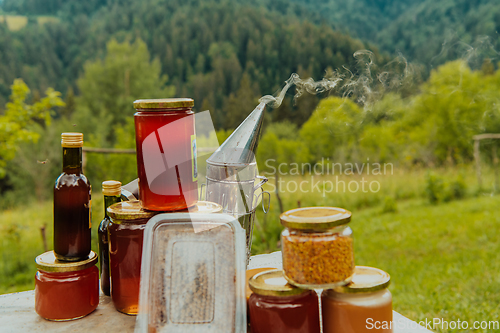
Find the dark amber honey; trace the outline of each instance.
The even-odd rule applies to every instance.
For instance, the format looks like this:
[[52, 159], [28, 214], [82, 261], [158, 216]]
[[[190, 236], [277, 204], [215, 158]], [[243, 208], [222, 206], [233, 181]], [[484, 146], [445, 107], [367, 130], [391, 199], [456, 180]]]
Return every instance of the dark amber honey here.
[[88, 180], [82, 172], [82, 147], [63, 147], [63, 172], [57, 179], [55, 183], [54, 190], [54, 251], [56, 256], [59, 260], [72, 261], [78, 261], [87, 258], [91, 250], [91, 222], [90, 218], [91, 206], [91, 186]]
[[111, 296], [116, 309], [121, 312], [128, 314], [138, 314], [138, 308], [141, 264], [142, 258], [143, 236], [145, 227], [148, 220], [146, 219], [133, 220], [134, 223], [124, 223], [120, 224], [110, 223], [108, 227], [109, 243], [109, 257], [111, 288]]

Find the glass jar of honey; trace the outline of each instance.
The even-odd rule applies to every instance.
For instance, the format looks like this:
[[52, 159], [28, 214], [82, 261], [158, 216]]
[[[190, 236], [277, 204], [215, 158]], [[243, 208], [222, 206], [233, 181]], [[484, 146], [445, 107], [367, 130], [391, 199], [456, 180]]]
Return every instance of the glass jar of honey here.
[[35, 260], [38, 271], [35, 276], [35, 310], [42, 317], [49, 320], [58, 321], [64, 321], [76, 319], [86, 316], [97, 308], [99, 301], [99, 271], [96, 266], [97, 260], [97, 256], [95, 252], [91, 251], [87, 259], [76, 262], [64, 262], [57, 260], [54, 251], [49, 251], [38, 256]]
[[[111, 288], [111, 296], [116, 309], [119, 311], [127, 314], [136, 315], [138, 311], [139, 296], [144, 232], [147, 222], [158, 212], [148, 211], [143, 209], [139, 201], [125, 201], [111, 205], [107, 210], [112, 223], [108, 224], [109, 256], [109, 265]], [[185, 213], [201, 214], [220, 213], [223, 207], [215, 203], [200, 201], [188, 210], [179, 211]]]
[[249, 308], [250, 324], [252, 333], [299, 333], [303, 332], [316, 333], [320, 333], [319, 304], [318, 297], [315, 291], [302, 289], [290, 285], [283, 276], [283, 271], [279, 270], [272, 270], [259, 273], [249, 279], [249, 286], [253, 293], [250, 297], [249, 302]]
[[292, 284], [301, 288], [314, 289], [328, 289], [349, 283], [355, 269], [352, 230], [347, 224], [351, 218], [351, 213], [345, 209], [330, 207], [305, 207], [287, 211], [280, 215], [281, 224], [285, 227], [281, 235], [284, 277]]
[[109, 263], [111, 294], [112, 299], [116, 309], [121, 312], [128, 314], [137, 314], [138, 308], [143, 238], [144, 230], [149, 219], [155, 215], [155, 212], [147, 211], [143, 209], [139, 201], [126, 201], [113, 204], [107, 210], [109, 216], [111, 221], [108, 225]]
[[144, 209], [159, 211], [167, 211], [182, 210], [195, 204], [198, 200], [197, 181], [198, 175], [196, 157], [196, 143], [193, 106], [195, 102], [189, 98], [171, 98], [167, 99], [138, 100], [133, 103], [137, 111], [134, 116], [135, 122], [137, 158], [139, 185], [139, 196]]
[[388, 288], [390, 281], [390, 275], [380, 269], [363, 266], [357, 266], [351, 283], [346, 286], [338, 287], [331, 290], [324, 290], [322, 294], [322, 305], [323, 327], [324, 333], [367, 333], [371, 332], [386, 333], [392, 333], [392, 322], [393, 318], [392, 303], [392, 296]]

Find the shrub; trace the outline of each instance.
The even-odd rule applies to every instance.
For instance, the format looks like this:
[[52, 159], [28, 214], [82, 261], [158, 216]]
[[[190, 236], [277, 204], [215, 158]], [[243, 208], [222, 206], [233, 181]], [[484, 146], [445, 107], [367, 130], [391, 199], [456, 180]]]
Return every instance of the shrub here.
[[426, 194], [428, 199], [431, 204], [437, 204], [441, 202], [447, 202], [464, 198], [466, 195], [467, 189], [467, 185], [462, 175], [458, 176], [455, 180], [449, 181], [444, 181], [442, 177], [436, 175], [429, 172], [426, 177]]
[[431, 204], [437, 204], [443, 200], [444, 196], [444, 186], [442, 178], [432, 173], [428, 173], [426, 176], [426, 186], [425, 191], [428, 199]]
[[392, 213], [397, 212], [397, 205], [396, 201], [393, 197], [389, 196], [386, 196], [383, 203], [382, 213]]

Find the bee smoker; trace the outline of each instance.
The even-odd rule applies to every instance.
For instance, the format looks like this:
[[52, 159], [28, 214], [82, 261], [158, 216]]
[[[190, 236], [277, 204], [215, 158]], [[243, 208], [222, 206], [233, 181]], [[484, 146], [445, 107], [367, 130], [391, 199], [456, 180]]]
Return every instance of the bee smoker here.
[[[247, 260], [250, 256], [253, 227], [255, 219], [256, 209], [261, 199], [264, 212], [268, 212], [270, 200], [270, 193], [262, 190], [262, 185], [269, 181], [266, 177], [258, 175], [257, 164], [255, 158], [255, 154], [260, 137], [263, 119], [265, 104], [261, 102], [253, 111], [207, 160], [206, 185], [206, 191], [205, 200], [220, 204], [223, 208], [223, 212], [232, 215], [237, 218], [246, 232]], [[263, 198], [266, 194], [268, 196], [267, 207]]]

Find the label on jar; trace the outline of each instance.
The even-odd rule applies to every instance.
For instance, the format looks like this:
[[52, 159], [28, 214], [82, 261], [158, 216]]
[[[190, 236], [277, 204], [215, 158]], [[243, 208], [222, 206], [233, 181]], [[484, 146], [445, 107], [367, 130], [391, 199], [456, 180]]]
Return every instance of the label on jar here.
[[197, 152], [196, 139], [196, 135], [191, 135], [191, 152], [192, 172], [192, 178], [193, 182], [196, 182], [198, 178], [197, 161]]

